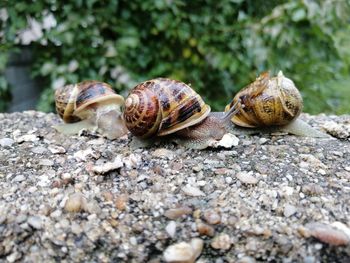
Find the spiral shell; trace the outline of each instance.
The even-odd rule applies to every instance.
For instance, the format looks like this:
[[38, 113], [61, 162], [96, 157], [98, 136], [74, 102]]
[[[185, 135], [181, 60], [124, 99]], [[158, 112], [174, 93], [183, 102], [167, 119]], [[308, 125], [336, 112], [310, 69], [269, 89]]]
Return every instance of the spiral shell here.
[[300, 93], [294, 84], [293, 81], [283, 76], [281, 70], [276, 77], [270, 78], [268, 73], [261, 74], [255, 81], [238, 92], [231, 103], [225, 107], [225, 111], [228, 111], [237, 100], [241, 99], [243, 106], [237, 114], [232, 117], [232, 122], [239, 126], [251, 128], [269, 126], [279, 126], [286, 125], [299, 116], [302, 110], [303, 104], [302, 98]]
[[93, 114], [99, 104], [112, 102], [121, 105], [124, 100], [122, 96], [116, 94], [111, 87], [111, 86], [105, 83], [96, 81], [85, 81], [77, 84], [67, 85], [56, 90], [55, 94], [55, 98], [56, 110], [59, 115], [66, 123], [70, 123], [79, 121], [83, 119], [87, 118]]
[[125, 102], [124, 117], [125, 123], [129, 131], [136, 136], [143, 138], [154, 136], [154, 135], [161, 136], [173, 133], [181, 129], [191, 126], [200, 122], [206, 118], [210, 112], [210, 106], [206, 105], [200, 96], [191, 88], [187, 85], [181, 82], [169, 79], [162, 78], [158, 78], [141, 83], [133, 88]]

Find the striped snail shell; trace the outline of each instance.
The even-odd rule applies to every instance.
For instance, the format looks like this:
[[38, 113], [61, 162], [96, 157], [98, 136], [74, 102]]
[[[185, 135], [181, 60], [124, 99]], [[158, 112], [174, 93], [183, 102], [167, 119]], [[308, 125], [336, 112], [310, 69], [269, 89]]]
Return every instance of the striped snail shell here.
[[56, 110], [58, 114], [63, 120], [65, 124], [58, 125], [54, 127], [57, 131], [67, 134], [76, 134], [83, 129], [94, 131], [96, 130], [103, 135], [110, 139], [114, 139], [124, 135], [127, 131], [125, 127], [120, 108], [124, 101], [123, 97], [115, 93], [111, 86], [106, 83], [95, 81], [85, 81], [80, 83], [71, 85], [67, 85], [56, 90], [55, 97]]
[[124, 118], [126, 126], [131, 133], [137, 137], [146, 138], [154, 136], [161, 136], [173, 133], [199, 123], [205, 119], [210, 114], [210, 108], [194, 90], [186, 84], [179, 81], [163, 78], [157, 78], [141, 83], [132, 89], [125, 101]]
[[300, 93], [294, 84], [293, 81], [285, 77], [281, 71], [280, 71], [276, 77], [270, 78], [269, 73], [263, 73], [252, 83], [247, 86], [237, 93], [232, 102], [226, 106], [225, 111], [227, 111], [240, 99], [244, 107], [241, 107], [237, 114], [232, 117], [232, 122], [237, 125], [243, 127], [251, 128], [269, 126], [281, 126], [290, 123], [300, 115], [303, 105], [303, 101]]
[[67, 85], [63, 87], [57, 89], [55, 93], [55, 98], [56, 110], [60, 117], [67, 123], [71, 123], [79, 121], [86, 118], [90, 117], [96, 109], [98, 104], [104, 104], [112, 102], [121, 105], [124, 101], [123, 97], [115, 93], [111, 87], [111, 86], [106, 83], [95, 81], [85, 81], [77, 84]]

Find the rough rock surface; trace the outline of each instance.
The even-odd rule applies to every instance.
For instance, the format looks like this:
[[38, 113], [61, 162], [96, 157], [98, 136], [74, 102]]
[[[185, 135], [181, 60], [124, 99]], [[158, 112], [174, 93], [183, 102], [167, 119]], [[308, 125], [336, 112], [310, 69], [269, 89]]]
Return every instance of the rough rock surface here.
[[[321, 129], [332, 129], [328, 132], [339, 138], [319, 139], [267, 134], [240, 136], [238, 145], [230, 149], [210, 149], [203, 151], [188, 150], [173, 144], [154, 146], [150, 148], [133, 150], [129, 146], [131, 136], [112, 141], [90, 134], [68, 137], [57, 133], [51, 126], [59, 121], [56, 115], [31, 111], [23, 113], [0, 114], [0, 262], [111, 262], [179, 262], [180, 254], [163, 253], [167, 250], [186, 248], [182, 253], [189, 256], [186, 262], [298, 262], [350, 262], [350, 116], [317, 116], [301, 115], [304, 120]], [[193, 248], [190, 244], [199, 238], [203, 241], [203, 247]]]

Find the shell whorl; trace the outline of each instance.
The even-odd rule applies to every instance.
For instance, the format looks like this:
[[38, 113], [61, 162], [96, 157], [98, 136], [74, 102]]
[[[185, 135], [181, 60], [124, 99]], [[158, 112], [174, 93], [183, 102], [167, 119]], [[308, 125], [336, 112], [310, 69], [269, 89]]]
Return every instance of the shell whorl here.
[[286, 125], [299, 116], [302, 110], [303, 104], [302, 98], [300, 93], [293, 83], [293, 81], [283, 76], [283, 72], [279, 72], [276, 77], [270, 78], [268, 73], [261, 74], [255, 81], [238, 92], [230, 104], [226, 106], [225, 111], [229, 110], [236, 101], [240, 98], [244, 106], [236, 115], [232, 117], [232, 121], [238, 126], [254, 128], [254, 127], [273, 126], [277, 126]]
[[68, 123], [76, 122], [80, 120], [79, 116], [74, 116], [74, 111], [76, 107], [75, 104], [76, 99], [79, 92], [79, 88], [77, 84], [70, 84], [72, 85], [68, 85], [58, 88], [55, 93], [55, 101], [56, 111], [63, 120]]
[[136, 86], [130, 93], [125, 103], [124, 116], [126, 125], [130, 132], [139, 137], [146, 138], [155, 135], [161, 136], [169, 134], [193, 125], [203, 120], [210, 113], [210, 107], [204, 103], [200, 96], [187, 85], [178, 81], [162, 78], [158, 78], [144, 82]]

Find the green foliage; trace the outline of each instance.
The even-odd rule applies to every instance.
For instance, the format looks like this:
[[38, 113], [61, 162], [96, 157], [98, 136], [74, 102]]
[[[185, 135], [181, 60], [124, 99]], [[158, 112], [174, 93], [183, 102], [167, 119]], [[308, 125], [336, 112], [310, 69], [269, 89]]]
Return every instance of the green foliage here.
[[[72, 83], [88, 79], [102, 80], [111, 84], [123, 94], [137, 83], [144, 80], [160, 76], [178, 79], [191, 84], [215, 110], [221, 110], [239, 89], [255, 79], [258, 74], [267, 70], [274, 74], [281, 69], [287, 77], [293, 79], [303, 94], [305, 105], [305, 110], [312, 113], [325, 112], [341, 113], [350, 112], [350, 107], [345, 98], [349, 97], [350, 91], [347, 80], [350, 72], [350, 26], [349, 22], [350, 0], [275, 0], [271, 1], [255, 0], [229, 0], [221, 1], [207, 0], [197, 1], [175, 0], [136, 0], [132, 1], [120, 0], [79, 0], [71, 1], [43, 0], [31, 1], [11, 1], [6, 6], [7, 19], [3, 19], [0, 61], [5, 61], [6, 53], [22, 45], [30, 45], [35, 53], [35, 60], [32, 71], [33, 76], [44, 77], [48, 88], [44, 91], [38, 108], [45, 111], [52, 110], [53, 94], [52, 88], [68, 83]], [[29, 28], [29, 32], [36, 32], [36, 37], [29, 41], [23, 30]], [[2, 90], [6, 90], [4, 80], [0, 78], [0, 97]]]

